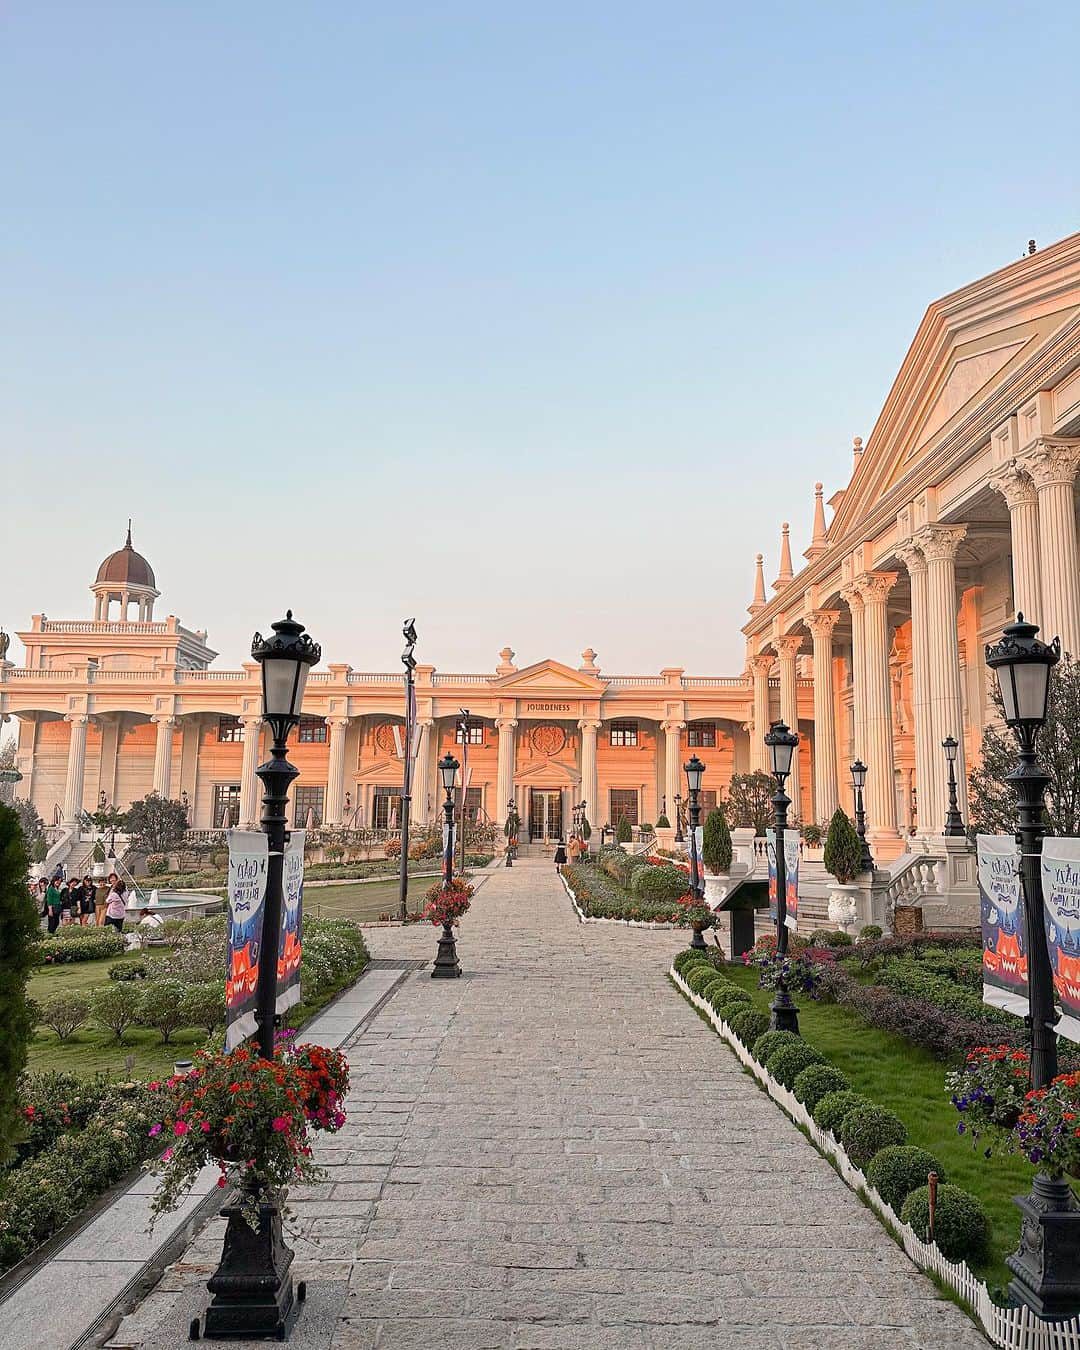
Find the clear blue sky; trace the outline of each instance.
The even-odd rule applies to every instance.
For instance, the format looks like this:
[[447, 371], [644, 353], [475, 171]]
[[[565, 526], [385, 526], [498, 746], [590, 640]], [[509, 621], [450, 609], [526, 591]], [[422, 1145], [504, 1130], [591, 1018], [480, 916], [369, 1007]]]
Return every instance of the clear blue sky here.
[[5, 507], [0, 626], [21, 628], [35, 609], [59, 618], [89, 615], [88, 581], [131, 517], [163, 592], [158, 611], [207, 628], [226, 665], [238, 663], [250, 634], [292, 605], [333, 658], [363, 669], [395, 667], [401, 617], [416, 614], [423, 657], [448, 670], [491, 669], [504, 642], [526, 663], [547, 656], [572, 662], [591, 644], [607, 671], [737, 672], [755, 550], [775, 576], [780, 520], [790, 518], [796, 559], [808, 541], [814, 479], [830, 493], [847, 481], [852, 434], [867, 434], [928, 301], [1080, 226], [1074, 90], [1056, 63], [1080, 38], [1076, 5], [973, 4], [491, 3], [11, 3], [0, 18], [4, 246], [0, 250], [0, 423]]

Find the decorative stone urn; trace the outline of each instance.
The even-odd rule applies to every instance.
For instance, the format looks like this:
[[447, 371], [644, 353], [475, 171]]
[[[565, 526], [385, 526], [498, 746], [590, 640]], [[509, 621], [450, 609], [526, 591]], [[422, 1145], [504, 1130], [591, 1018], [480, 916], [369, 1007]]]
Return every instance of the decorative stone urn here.
[[828, 914], [829, 921], [846, 930], [855, 924], [858, 912], [859, 900], [863, 889], [857, 885], [834, 882], [829, 885]]

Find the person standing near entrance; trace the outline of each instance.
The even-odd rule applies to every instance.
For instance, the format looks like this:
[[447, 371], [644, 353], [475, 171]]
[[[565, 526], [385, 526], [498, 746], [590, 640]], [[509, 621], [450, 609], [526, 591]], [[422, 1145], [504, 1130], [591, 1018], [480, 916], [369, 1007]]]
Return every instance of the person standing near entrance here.
[[561, 873], [563, 867], [567, 861], [567, 851], [561, 838], [557, 841], [557, 845], [554, 857], [555, 868], [558, 873]]
[[116, 878], [113, 883], [107, 899], [105, 924], [122, 932], [126, 915], [126, 902], [124, 896], [126, 886], [122, 879]]
[[47, 915], [47, 932], [52, 935], [59, 928], [65, 904], [65, 892], [55, 876], [47, 887], [45, 900]]

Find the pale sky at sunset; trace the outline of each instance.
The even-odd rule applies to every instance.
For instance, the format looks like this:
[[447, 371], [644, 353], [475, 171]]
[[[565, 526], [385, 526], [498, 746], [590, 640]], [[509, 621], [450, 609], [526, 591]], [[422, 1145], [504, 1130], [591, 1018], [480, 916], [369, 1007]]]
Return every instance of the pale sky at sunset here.
[[365, 670], [397, 668], [402, 617], [416, 615], [420, 658], [449, 671], [491, 670], [508, 642], [522, 665], [549, 656], [574, 664], [590, 644], [607, 672], [738, 673], [756, 550], [775, 577], [781, 520], [790, 519], [797, 566], [808, 540], [815, 478], [831, 493], [847, 482], [852, 435], [867, 434], [928, 301], [1080, 227], [1073, 81], [1043, 76], [1029, 61], [1077, 49], [1080, 10], [1061, 3], [1033, 11], [1011, 4], [451, 3], [59, 3], [11, 0], [0, 11], [0, 119], [3, 171], [0, 262], [0, 454], [5, 512], [0, 627], [21, 629], [36, 610], [57, 618], [90, 617], [89, 583], [102, 556], [122, 544], [127, 517], [163, 591], [157, 612], [207, 630], [224, 666], [238, 666], [252, 634], [292, 606], [332, 658]]

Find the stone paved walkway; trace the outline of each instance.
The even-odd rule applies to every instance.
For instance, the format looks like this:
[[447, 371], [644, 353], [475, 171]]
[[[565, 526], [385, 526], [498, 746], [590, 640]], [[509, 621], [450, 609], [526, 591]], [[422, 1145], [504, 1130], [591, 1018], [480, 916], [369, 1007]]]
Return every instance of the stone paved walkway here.
[[[624, 1350], [786, 1350], [986, 1346], [986, 1342], [960, 1310], [942, 1300], [831, 1169], [664, 978], [680, 935], [578, 923], [549, 864], [522, 864], [490, 874], [464, 926], [459, 946], [466, 975], [453, 983], [413, 973], [352, 1045], [353, 1085], [349, 1124], [322, 1154], [331, 1180], [295, 1199], [301, 1234], [294, 1243], [298, 1273], [345, 1290], [330, 1343], [334, 1350], [405, 1350], [410, 1347]], [[138, 1312], [124, 1323], [114, 1345], [166, 1348], [160, 1321], [192, 1280], [203, 1280], [221, 1252], [220, 1221], [211, 1225]], [[378, 931], [374, 954], [394, 959], [434, 954], [432, 930], [411, 928]]]

